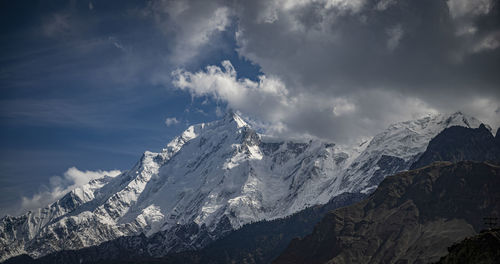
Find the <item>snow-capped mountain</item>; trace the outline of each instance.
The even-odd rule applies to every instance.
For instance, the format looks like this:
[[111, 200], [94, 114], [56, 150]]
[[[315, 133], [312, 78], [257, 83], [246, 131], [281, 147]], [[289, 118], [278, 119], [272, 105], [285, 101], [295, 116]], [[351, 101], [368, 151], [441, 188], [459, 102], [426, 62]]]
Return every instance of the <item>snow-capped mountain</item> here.
[[149, 236], [161, 234], [158, 248], [152, 250], [158, 254], [190, 248], [199, 248], [229, 231], [250, 222], [284, 217], [315, 204], [323, 204], [343, 192], [370, 192], [386, 176], [405, 169], [424, 151], [429, 141], [446, 127], [457, 125], [469, 127], [478, 127], [480, 122], [459, 112], [451, 115], [440, 115], [394, 124], [371, 140], [359, 146], [341, 146], [316, 140], [304, 142], [268, 142], [240, 117], [232, 113], [219, 121], [191, 126], [178, 137], [174, 139], [159, 153], [145, 152], [141, 159], [132, 169], [117, 176], [98, 179], [70, 192], [58, 201], [45, 208], [17, 217], [6, 216], [0, 220], [0, 261], [24, 253], [37, 257], [65, 249], [77, 249], [97, 244], [123, 236], [142, 234]]

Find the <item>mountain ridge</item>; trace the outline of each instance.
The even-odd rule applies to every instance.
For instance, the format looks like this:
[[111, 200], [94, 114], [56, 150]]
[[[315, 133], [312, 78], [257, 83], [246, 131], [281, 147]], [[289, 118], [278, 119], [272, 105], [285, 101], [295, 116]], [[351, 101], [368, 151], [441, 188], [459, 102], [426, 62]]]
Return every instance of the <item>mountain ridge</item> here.
[[[459, 113], [447, 116], [443, 115], [395, 124], [377, 136], [358, 153], [348, 152], [341, 146], [316, 140], [306, 142], [266, 142], [240, 117], [233, 113], [218, 121], [191, 126], [178, 137], [174, 138], [160, 153], [146, 151], [141, 159], [132, 169], [113, 178], [93, 182], [83, 188], [84, 192], [74, 191], [48, 207], [19, 217], [5, 217], [0, 220], [0, 245], [1, 259], [25, 253], [36, 258], [55, 251], [87, 247], [120, 237], [141, 234], [152, 236], [161, 231], [163, 235], [158, 242], [162, 246], [155, 249], [156, 254], [201, 248], [224, 234], [247, 223], [284, 217], [313, 205], [326, 203], [333, 197], [345, 192], [369, 193], [386, 176], [409, 168], [411, 162], [424, 151], [429, 140], [443, 129], [453, 125], [479, 127], [480, 121]], [[68, 203], [61, 206], [62, 200]]]
[[483, 226], [481, 216], [500, 211], [500, 204], [498, 203], [500, 166], [482, 162], [461, 161], [455, 164], [448, 162], [437, 162], [425, 167], [387, 177], [371, 197], [362, 202], [330, 212], [315, 228], [313, 233], [301, 239], [294, 240], [285, 251], [274, 263], [425, 263], [437, 261], [441, 256], [445, 255], [447, 246], [466, 237], [476, 234]]
[[500, 149], [496, 144], [496, 139], [483, 123], [478, 128], [473, 129], [457, 126], [453, 126], [446, 129], [431, 140], [426, 150], [412, 166], [410, 169], [418, 168], [430, 163], [432, 161], [438, 160], [443, 161], [449, 161], [454, 162], [463, 160], [482, 161], [498, 161], [500, 156]]
[[[500, 147], [495, 142], [490, 130], [481, 124], [478, 128], [448, 127], [431, 140], [426, 150], [412, 166], [413, 170], [402, 172], [386, 178], [369, 198], [356, 204], [330, 212], [315, 227], [314, 232], [303, 238], [293, 240], [275, 263], [428, 263], [437, 261], [446, 254], [446, 248], [456, 242], [475, 234], [484, 227], [482, 217], [500, 214], [500, 177]], [[463, 263], [456, 257], [459, 253], [472, 258], [482, 257], [480, 253], [460, 249], [454, 251], [448, 260]], [[473, 248], [474, 244], [466, 247]]]

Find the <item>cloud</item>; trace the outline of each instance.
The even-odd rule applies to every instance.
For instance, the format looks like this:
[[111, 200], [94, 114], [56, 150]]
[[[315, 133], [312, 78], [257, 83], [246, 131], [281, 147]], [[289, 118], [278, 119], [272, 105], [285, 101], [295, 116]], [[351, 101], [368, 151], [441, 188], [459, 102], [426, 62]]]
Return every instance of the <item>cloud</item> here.
[[[127, 57], [110, 66], [104, 77], [110, 76], [126, 84], [132, 83], [128, 78], [137, 72], [144, 74], [144, 78], [136, 81], [152, 80], [153, 84], [174, 82], [175, 88], [187, 91], [197, 97], [209, 96], [268, 124], [269, 131], [285, 134], [303, 134], [335, 140], [344, 140], [356, 130], [355, 134], [368, 135], [390, 123], [435, 111], [446, 112], [469, 109], [479, 118], [498, 123], [495, 118], [474, 106], [473, 100], [489, 99], [489, 105], [498, 105], [500, 94], [497, 88], [500, 79], [495, 69], [500, 68], [498, 33], [498, 0], [463, 1], [359, 0], [353, 1], [341, 0], [199, 1], [151, 0], [139, 12], [159, 35], [153, 38], [157, 46], [147, 47], [131, 43], [127, 36], [105, 37], [107, 46], [129, 52], [115, 53]], [[260, 68], [261, 76], [252, 80], [237, 76], [235, 67], [227, 62], [198, 71], [200, 63], [213, 63], [227, 58], [224, 52], [235, 48], [238, 55]], [[189, 70], [178, 70], [172, 75], [164, 74], [178, 67]], [[233, 34], [236, 45], [228, 40]], [[143, 56], [147, 50], [152, 50], [148, 57]], [[246, 74], [245, 70], [240, 70], [239, 74]], [[70, 119], [65, 116], [56, 120]]]
[[488, 14], [493, 6], [493, 0], [476, 0], [472, 1], [468, 0], [448, 0], [447, 2], [451, 14], [454, 18], [466, 16], [474, 16]]
[[179, 123], [179, 119], [178, 121], [177, 118], [173, 117], [168, 117], [167, 119], [166, 117], [165, 123], [167, 126], [171, 126]]
[[[319, 125], [333, 130], [328, 138], [337, 138], [353, 129], [363, 129], [367, 133], [383, 124], [403, 120], [414, 115], [409, 113], [410, 108], [417, 115], [429, 111], [450, 112], [468, 109], [470, 114], [498, 126], [499, 115], [495, 118], [474, 106], [474, 98], [489, 98], [489, 104], [498, 106], [500, 102], [500, 76], [496, 72], [500, 67], [500, 51], [497, 33], [500, 29], [498, 1], [435, 1], [431, 0], [417, 1], [405, 0], [391, 1], [275, 1], [239, 1], [235, 14], [238, 24], [236, 35], [238, 53], [261, 67], [264, 75], [279, 79], [288, 92], [287, 99], [299, 98], [312, 100], [311, 106], [298, 106], [298, 111], [290, 111], [306, 119], [287, 120], [287, 127], [310, 132], [318, 136], [327, 134]], [[336, 106], [335, 110], [326, 111], [325, 105], [333, 105], [347, 99], [349, 111], [340, 116], [350, 116], [352, 124], [339, 117], [333, 119], [325, 113], [339, 113], [340, 106]], [[334, 122], [335, 125], [311, 122], [308, 111], [322, 113], [313, 116], [323, 116], [323, 122]], [[366, 125], [361, 125], [359, 120], [366, 120]], [[375, 96], [372, 102], [367, 95]], [[412, 104], [409, 109], [404, 102]], [[423, 109], [418, 109], [415, 105], [421, 105]]]
[[197, 97], [210, 96], [217, 100], [227, 102], [230, 108], [237, 109], [247, 113], [251, 113], [266, 120], [274, 121], [278, 121], [282, 115], [281, 111], [285, 110], [297, 98], [291, 98], [287, 97], [288, 92], [286, 88], [279, 79], [262, 75], [258, 77], [258, 81], [254, 81], [244, 78], [238, 80], [236, 71], [230, 61], [222, 61], [222, 68], [218, 66], [207, 66], [205, 70], [194, 73], [180, 69], [172, 72], [173, 85], [179, 89], [189, 91], [192, 95]]
[[342, 115], [354, 112], [356, 110], [356, 106], [351, 102], [350, 101], [343, 98], [339, 98], [335, 100], [333, 104], [333, 114], [338, 117], [338, 116], [342, 116]]
[[[115, 9], [107, 16], [95, 16], [96, 12], [88, 12], [86, 1], [82, 7], [86, 12], [77, 12], [78, 8], [65, 8], [55, 16], [51, 11], [43, 20], [48, 36], [69, 31], [83, 38], [94, 37], [100, 41], [99, 45], [86, 42], [69, 43], [64, 53], [58, 48], [58, 61], [40, 59], [36, 69], [47, 70], [39, 76], [49, 76], [62, 70], [84, 61], [86, 67], [75, 67], [74, 71], [85, 80], [97, 79], [106, 83], [100, 87], [122, 87], [141, 84], [150, 81], [170, 84], [173, 78], [175, 88], [185, 90], [198, 97], [207, 96], [227, 103], [231, 107], [260, 119], [278, 133], [303, 134], [338, 140], [357, 134], [370, 134], [390, 123], [434, 111], [444, 112], [469, 109], [469, 113], [487, 121], [500, 120], [485, 110], [498, 109], [500, 99], [499, 82], [500, 54], [498, 33], [500, 29], [498, 0], [465, 1], [461, 0], [438, 1], [434, 0], [309, 0], [201, 1], [151, 0], [137, 10], [128, 10], [129, 5], [120, 5], [120, 13], [126, 14], [125, 24], [134, 27], [119, 35], [121, 23], [116, 23]], [[93, 124], [101, 118], [92, 105], [76, 106], [71, 102], [63, 104], [32, 103], [11, 103], [13, 111], [8, 112], [8, 117], [26, 117], [29, 121], [46, 120], [56, 124]], [[237, 75], [234, 67], [228, 62], [198, 70], [198, 63], [213, 63], [227, 58], [225, 52], [235, 49], [241, 58], [250, 60], [262, 73], [260, 77], [251, 80]], [[125, 96], [132, 99], [153, 92], [137, 89], [137, 93]], [[99, 63], [86, 61], [88, 57], [99, 57]], [[189, 70], [178, 70], [172, 75], [166, 74], [178, 67]], [[113, 120], [105, 119], [94, 126], [100, 126]], [[478, 105], [488, 99], [487, 107], [482, 109]], [[237, 72], [242, 75], [247, 74], [243, 67]], [[32, 67], [21, 72], [32, 73]], [[30, 77], [14, 79], [34, 80]], [[109, 32], [116, 32], [110, 39]], [[107, 94], [123, 94], [115, 91]], [[92, 74], [82, 74], [86, 70]]]
[[67, 34], [71, 31], [70, 18], [70, 17], [69, 13], [63, 12], [59, 13], [56, 13], [51, 15], [46, 18], [45, 17], [45, 21], [42, 26], [43, 26], [43, 32], [46, 36], [50, 37], [59, 36]]
[[172, 64], [177, 65], [182, 65], [188, 63], [198, 55], [202, 49], [205, 51], [209, 49], [208, 45], [216, 46], [214, 38], [221, 32], [225, 31], [231, 22], [231, 9], [216, 1], [178, 1], [156, 0], [149, 2], [148, 6], [143, 10], [143, 14], [149, 17], [153, 17], [157, 25], [167, 36], [171, 40], [169, 44], [173, 46], [169, 56]]
[[375, 8], [376, 10], [383, 11], [387, 9], [391, 6], [397, 3], [397, 0], [381, 0], [376, 4]]
[[399, 24], [392, 27], [391, 27], [386, 31], [388, 36], [387, 44], [387, 48], [391, 51], [392, 51], [398, 46], [400, 41], [403, 36], [404, 32], [402, 26]]
[[498, 31], [497, 31], [487, 35], [479, 40], [473, 48], [472, 47], [472, 52], [476, 53], [477, 52], [488, 51], [497, 49], [500, 45], [500, 30]]
[[35, 194], [30, 198], [26, 197], [22, 197], [22, 202], [21, 206], [23, 211], [34, 210], [48, 205], [54, 202], [72, 190], [82, 186], [95, 179], [101, 178], [105, 176], [115, 177], [122, 172], [118, 170], [104, 171], [100, 170], [96, 171], [81, 171], [75, 167], [71, 167], [61, 176], [54, 176], [50, 178], [50, 186], [42, 186], [43, 190]]
[[230, 61], [223, 61], [220, 66], [208, 65], [204, 71], [190, 72], [180, 69], [173, 72], [173, 84], [176, 88], [190, 92], [192, 96], [199, 97], [210, 96], [216, 100], [225, 102], [229, 108], [240, 111], [253, 120], [259, 120], [256, 124], [268, 134], [281, 137], [316, 137], [343, 143], [372, 134], [374, 130], [379, 130], [385, 128], [394, 120], [416, 118], [436, 111], [420, 100], [415, 98], [392, 94], [382, 90], [372, 90], [365, 93], [343, 97], [322, 96], [322, 94], [305, 92], [292, 95], [285, 85], [279, 78], [262, 75], [255, 81], [244, 78], [237, 78], [237, 73]]

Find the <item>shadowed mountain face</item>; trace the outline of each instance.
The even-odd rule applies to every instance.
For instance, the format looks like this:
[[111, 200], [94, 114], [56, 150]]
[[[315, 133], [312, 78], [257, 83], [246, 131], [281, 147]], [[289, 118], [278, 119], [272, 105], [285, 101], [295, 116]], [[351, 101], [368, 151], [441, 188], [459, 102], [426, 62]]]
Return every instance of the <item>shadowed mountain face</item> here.
[[429, 142], [427, 149], [411, 167], [413, 169], [427, 165], [434, 161], [448, 161], [455, 162], [464, 160], [481, 161], [498, 161], [500, 156], [500, 146], [497, 144], [499, 139], [494, 137], [488, 129], [483, 124], [478, 128], [474, 129], [457, 126], [450, 127], [444, 130]]
[[371, 197], [357, 204], [336, 210], [328, 214], [315, 228], [313, 233], [305, 238], [292, 241], [288, 248], [274, 263], [427, 263], [439, 260], [446, 252], [447, 247], [457, 241], [474, 234], [483, 228], [482, 216], [500, 213], [500, 167], [487, 163], [465, 161], [454, 164], [447, 162], [439, 162], [417, 170], [405, 172], [386, 178]]

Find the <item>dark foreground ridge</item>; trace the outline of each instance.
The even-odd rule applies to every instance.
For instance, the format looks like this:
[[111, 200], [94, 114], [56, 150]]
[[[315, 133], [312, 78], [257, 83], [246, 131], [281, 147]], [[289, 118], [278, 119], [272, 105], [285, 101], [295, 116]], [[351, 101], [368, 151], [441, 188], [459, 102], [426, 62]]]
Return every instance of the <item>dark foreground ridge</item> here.
[[489, 130], [482, 123], [479, 128], [474, 129], [457, 126], [450, 127], [444, 130], [430, 141], [426, 150], [412, 166], [410, 169], [416, 169], [430, 164], [435, 161], [446, 161], [455, 162], [467, 160], [474, 161], [483, 161], [500, 162], [500, 139], [497, 131], [497, 138], [495, 138]]
[[495, 229], [491, 230], [485, 230], [475, 236], [466, 239], [448, 248], [449, 254], [439, 260], [438, 264], [460, 264], [464, 263], [487, 264], [491, 264], [500, 263], [500, 229]]
[[273, 263], [427, 263], [437, 261], [447, 253], [447, 247], [458, 241], [475, 234], [484, 228], [482, 216], [500, 213], [500, 167], [486, 162], [465, 161], [454, 164], [447, 162], [438, 162], [420, 169], [401, 173], [386, 178], [369, 198], [357, 204], [336, 210], [328, 214], [314, 229], [313, 233], [301, 239], [295, 239], [278, 259]]

